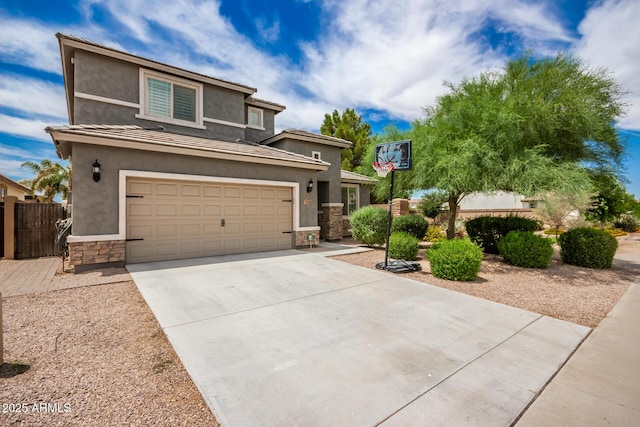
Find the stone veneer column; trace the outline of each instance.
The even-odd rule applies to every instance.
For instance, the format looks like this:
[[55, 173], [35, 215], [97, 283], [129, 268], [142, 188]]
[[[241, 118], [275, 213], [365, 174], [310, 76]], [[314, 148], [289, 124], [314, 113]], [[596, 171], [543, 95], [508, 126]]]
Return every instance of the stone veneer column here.
[[334, 240], [342, 240], [343, 236], [343, 228], [342, 217], [343, 203], [325, 203], [321, 205], [323, 213], [322, 218], [322, 222], [320, 226], [323, 231], [324, 238], [329, 241]]
[[69, 242], [69, 264], [74, 266], [74, 272], [83, 271], [92, 268], [98, 268], [108, 266], [124, 266], [125, 260], [125, 240], [106, 240], [104, 241], [74, 242]]
[[308, 237], [310, 234], [313, 236], [313, 240], [310, 241], [312, 245], [318, 245], [320, 238], [320, 230], [314, 230], [310, 231], [296, 231], [295, 236], [296, 240], [295, 243], [296, 247], [302, 247], [309, 246], [310, 244]]
[[409, 211], [409, 200], [405, 199], [393, 199], [392, 204], [392, 215], [395, 219], [395, 217], [408, 215]]

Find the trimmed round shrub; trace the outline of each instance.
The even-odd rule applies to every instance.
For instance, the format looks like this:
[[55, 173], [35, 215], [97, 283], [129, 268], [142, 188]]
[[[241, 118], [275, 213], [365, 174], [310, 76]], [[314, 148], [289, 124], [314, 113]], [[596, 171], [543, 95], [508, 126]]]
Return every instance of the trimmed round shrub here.
[[427, 257], [431, 266], [431, 272], [433, 276], [444, 279], [451, 280], [471, 281], [476, 279], [482, 260], [482, 250], [475, 244], [467, 240], [454, 239], [441, 242], [434, 244], [432, 248], [427, 251]]
[[438, 242], [442, 241], [446, 239], [446, 237], [441, 227], [439, 226], [429, 226], [423, 240], [429, 242]]
[[611, 268], [613, 260], [618, 244], [617, 239], [604, 231], [586, 227], [573, 229], [563, 234], [559, 238], [559, 243], [561, 248], [560, 252], [563, 262], [578, 266], [597, 269]]
[[547, 268], [550, 264], [553, 253], [552, 240], [529, 232], [512, 231], [498, 241], [498, 246], [501, 256], [509, 263], [516, 266], [531, 268]]
[[400, 216], [393, 219], [391, 230], [393, 232], [405, 232], [410, 234], [417, 238], [418, 240], [422, 240], [425, 235], [428, 228], [428, 224], [424, 217], [420, 215], [407, 215], [405, 216]]
[[384, 244], [386, 239], [387, 220], [388, 214], [386, 210], [370, 206], [366, 206], [353, 213], [350, 219], [350, 223], [352, 231], [352, 238], [369, 246], [379, 246]]
[[389, 242], [389, 250], [388, 252], [389, 256], [395, 259], [409, 260], [411, 261], [416, 260], [419, 248], [419, 240], [412, 235], [406, 232], [395, 232], [390, 235]]
[[499, 254], [497, 244], [498, 240], [507, 234], [511, 231], [526, 231], [533, 232], [537, 230], [540, 225], [539, 221], [514, 215], [510, 215], [505, 217], [481, 216], [468, 221], [465, 224], [467, 234], [473, 242], [479, 245], [485, 253]]

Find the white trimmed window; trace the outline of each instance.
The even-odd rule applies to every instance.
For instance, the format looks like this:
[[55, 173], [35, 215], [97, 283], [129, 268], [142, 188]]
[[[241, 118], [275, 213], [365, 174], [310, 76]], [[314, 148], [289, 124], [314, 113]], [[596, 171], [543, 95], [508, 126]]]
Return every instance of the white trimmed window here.
[[186, 80], [168, 76], [148, 70], [141, 69], [141, 79], [140, 83], [141, 89], [140, 100], [141, 98], [140, 113], [135, 117], [151, 120], [203, 128], [202, 123], [202, 85]]
[[341, 188], [342, 193], [343, 213], [343, 217], [349, 217], [358, 209], [359, 205], [359, 190], [357, 185], [347, 185], [343, 184]]
[[263, 111], [264, 110], [252, 107], [248, 107], [248, 111], [247, 126], [253, 128], [264, 129], [263, 118]]

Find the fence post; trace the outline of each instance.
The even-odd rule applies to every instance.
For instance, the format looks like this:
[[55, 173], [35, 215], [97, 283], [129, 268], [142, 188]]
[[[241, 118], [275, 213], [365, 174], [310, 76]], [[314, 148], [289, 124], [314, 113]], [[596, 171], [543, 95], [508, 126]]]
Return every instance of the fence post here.
[[4, 255], [5, 259], [14, 259], [15, 247], [15, 204], [18, 199], [14, 196], [5, 196], [5, 208], [4, 217], [5, 222], [4, 226], [4, 236], [3, 236], [5, 244], [4, 251]]

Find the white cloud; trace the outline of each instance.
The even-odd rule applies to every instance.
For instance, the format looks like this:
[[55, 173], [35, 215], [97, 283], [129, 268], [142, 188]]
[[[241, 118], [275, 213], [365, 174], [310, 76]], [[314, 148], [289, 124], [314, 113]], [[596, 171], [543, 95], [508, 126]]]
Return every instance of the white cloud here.
[[627, 115], [621, 121], [620, 125], [624, 128], [640, 130], [640, 56], [638, 52], [640, 44], [640, 3], [636, 0], [606, 0], [591, 8], [578, 28], [582, 38], [575, 48], [576, 54], [587, 62], [589, 66], [605, 68], [612, 71], [615, 77], [630, 93], [628, 97], [631, 105]]
[[37, 119], [27, 119], [1, 114], [0, 115], [0, 131], [11, 135], [29, 138], [41, 141], [51, 141], [50, 136], [44, 131], [45, 127], [50, 126], [51, 122], [47, 122]]
[[63, 85], [44, 81], [39, 79], [26, 77], [13, 74], [0, 74], [0, 97], [3, 106], [12, 108], [30, 114], [49, 116], [58, 121], [67, 121], [68, 117], [66, 107], [66, 102]]
[[31, 175], [27, 170], [21, 167], [23, 160], [16, 160], [6, 159], [0, 158], [0, 174], [1, 174], [13, 180], [18, 181], [22, 179], [29, 178]]
[[59, 50], [54, 35], [56, 31], [52, 28], [35, 21], [11, 18], [0, 13], [0, 52], [5, 62], [23, 65], [36, 69], [43, 70], [54, 73], [61, 73]]

